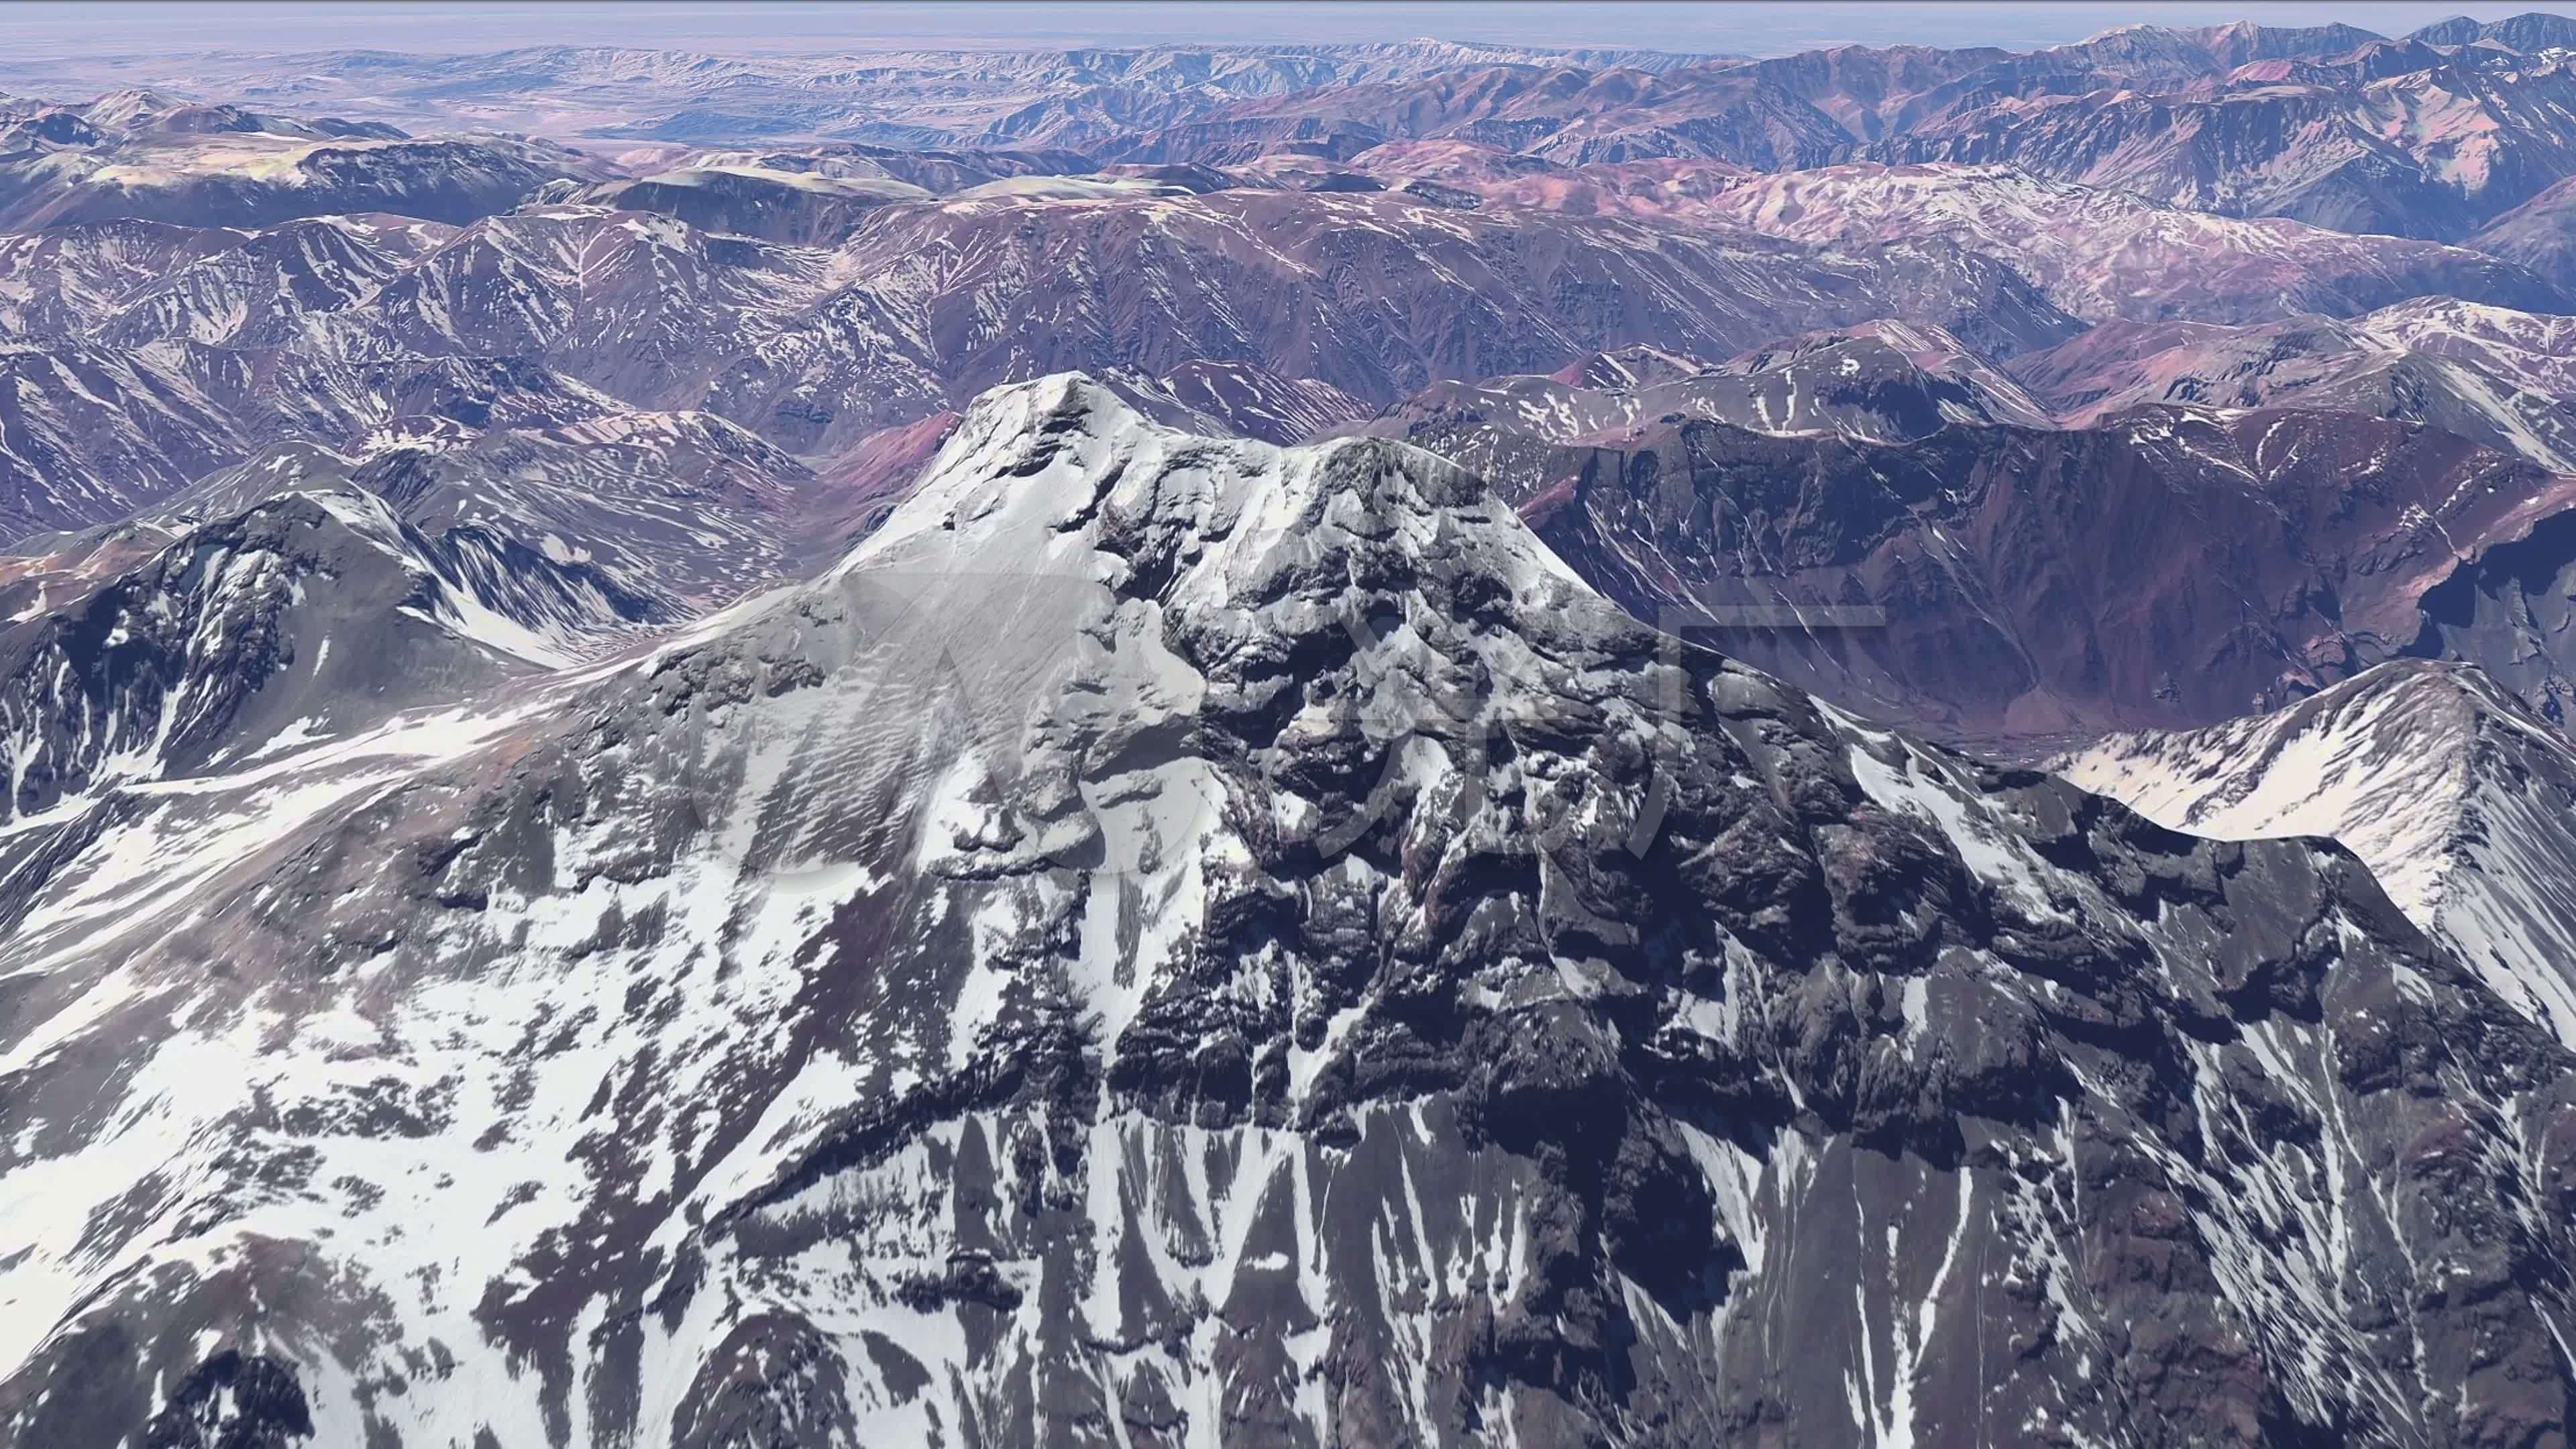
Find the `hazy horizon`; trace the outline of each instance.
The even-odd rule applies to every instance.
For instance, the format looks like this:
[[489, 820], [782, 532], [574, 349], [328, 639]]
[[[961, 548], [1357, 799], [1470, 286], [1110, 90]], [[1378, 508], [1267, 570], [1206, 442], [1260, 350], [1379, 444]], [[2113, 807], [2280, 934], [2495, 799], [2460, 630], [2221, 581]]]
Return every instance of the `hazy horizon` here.
[[2122, 24], [2206, 25], [2246, 19], [2288, 27], [2343, 22], [2394, 36], [2457, 13], [2488, 21], [2531, 10], [2530, 4], [2453, 3], [2449, 0], [2288, 0], [2253, 4], [2174, 0], [2119, 7], [2009, 0], [1930, 4], [1829, 0], [1792, 7], [1665, 0], [1388, 5], [1332, 0], [1250, 0], [1218, 6], [1131, 0], [1079, 7], [1015, 0], [976, 5], [895, 3], [765, 3], [724, 8], [656, 3], [469, 4], [451, 0], [394, 0], [364, 7], [246, 3], [69, 4], [38, 0], [0, 8], [0, 43], [14, 54], [9, 70], [25, 74], [49, 61], [220, 51], [384, 50], [465, 53], [533, 45], [586, 44], [738, 52], [1202, 43], [1359, 43], [1420, 37], [1525, 46], [1616, 47], [1753, 55], [1780, 54], [1840, 43], [2041, 46], [2065, 43]]

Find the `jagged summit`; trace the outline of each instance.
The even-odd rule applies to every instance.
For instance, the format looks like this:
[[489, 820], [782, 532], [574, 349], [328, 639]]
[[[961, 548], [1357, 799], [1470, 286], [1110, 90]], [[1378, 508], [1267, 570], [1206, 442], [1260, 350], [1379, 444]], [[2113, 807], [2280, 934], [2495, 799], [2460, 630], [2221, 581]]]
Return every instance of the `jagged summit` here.
[[[1082, 373], [1064, 373], [992, 390], [974, 402], [914, 493], [840, 566], [845, 571], [896, 555], [911, 557], [932, 550], [924, 535], [942, 534], [937, 546], [977, 568], [1007, 567], [1026, 546], [1061, 549], [1077, 542], [1116, 553], [1140, 534], [1154, 546], [1176, 549], [1193, 571], [1207, 571], [1288, 533], [1356, 526], [1347, 510], [1359, 510], [1390, 529], [1425, 528], [1434, 519], [1467, 527], [1493, 522], [1490, 565], [1503, 570], [1547, 569], [1545, 549], [1527, 531], [1495, 521], [1480, 481], [1445, 459], [1394, 441], [1344, 437], [1301, 448], [1194, 436], [1153, 422], [1115, 388]], [[1371, 545], [1382, 550], [1401, 540], [1370, 534]]]

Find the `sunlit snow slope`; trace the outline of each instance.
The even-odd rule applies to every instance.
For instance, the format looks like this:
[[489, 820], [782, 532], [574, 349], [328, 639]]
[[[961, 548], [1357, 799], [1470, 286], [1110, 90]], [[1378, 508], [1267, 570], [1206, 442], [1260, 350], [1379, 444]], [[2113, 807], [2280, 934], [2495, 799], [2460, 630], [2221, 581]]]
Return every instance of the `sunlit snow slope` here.
[[2402, 660], [2384, 664], [2286, 709], [2198, 731], [2115, 735], [2056, 765], [2073, 782], [2111, 796], [2176, 829], [2220, 840], [2328, 835], [2355, 851], [2411, 920], [2462, 954], [2497, 992], [2569, 1041], [2576, 1041], [2576, 744], [2473, 666]]

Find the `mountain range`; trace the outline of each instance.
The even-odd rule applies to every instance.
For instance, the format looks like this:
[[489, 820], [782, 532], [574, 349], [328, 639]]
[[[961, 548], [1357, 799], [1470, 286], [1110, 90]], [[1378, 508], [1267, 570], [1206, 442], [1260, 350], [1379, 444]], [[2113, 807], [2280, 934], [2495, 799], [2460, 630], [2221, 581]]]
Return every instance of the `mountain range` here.
[[2555, 1445], [2576, 1417], [2576, 462], [2576, 23], [2541, 14], [2382, 36], [2348, 25], [2123, 26], [2053, 49], [1850, 47], [1771, 57], [1457, 43], [670, 52], [616, 47], [0, 58], [0, 1028], [0, 1447], [727, 1449], [845, 1445]]
[[3, 73], [17, 89], [68, 85], [208, 91], [270, 107], [328, 107], [375, 127], [480, 122], [487, 128], [695, 145], [822, 139], [904, 147], [1066, 146], [1105, 161], [1237, 161], [1279, 145], [1321, 146], [1344, 156], [1390, 141], [1449, 140], [1496, 147], [1552, 168], [1692, 156], [1770, 172], [1846, 162], [1994, 164], [2231, 216], [2292, 218], [2340, 230], [2462, 240], [2514, 217], [2576, 166], [2565, 128], [2567, 21], [2536, 14], [2490, 25], [2449, 21], [2393, 40], [2353, 26], [2120, 27], [2082, 43], [2019, 54], [1995, 48], [1847, 47], [1758, 61], [1606, 47], [1552, 51], [1441, 43], [721, 56], [578, 47], [439, 57], [352, 52], [25, 63]]

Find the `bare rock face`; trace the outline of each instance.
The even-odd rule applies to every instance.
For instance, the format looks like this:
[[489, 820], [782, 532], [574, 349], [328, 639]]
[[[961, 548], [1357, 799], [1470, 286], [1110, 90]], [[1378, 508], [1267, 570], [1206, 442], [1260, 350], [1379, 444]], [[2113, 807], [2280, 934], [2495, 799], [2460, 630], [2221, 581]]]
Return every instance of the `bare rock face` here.
[[184, 1380], [168, 1404], [146, 1427], [143, 1441], [148, 1449], [289, 1449], [313, 1434], [309, 1411], [291, 1368], [263, 1355], [245, 1359], [238, 1351], [226, 1350], [213, 1356]]
[[405, 715], [280, 779], [256, 767], [86, 793], [1, 837], [22, 914], [0, 948], [0, 1152], [21, 1250], [0, 1261], [0, 1422], [18, 1442], [467, 1443], [1706, 1443], [1742, 1440], [2543, 1443], [2567, 1418], [2573, 1059], [2407, 921], [2349, 853], [2320, 842], [2198, 843], [2047, 775], [1993, 769], [1876, 728], [1623, 616], [1466, 471], [1408, 446], [1367, 438], [1288, 450], [1153, 427], [1095, 384], [1058, 376], [981, 398], [886, 525], [824, 577], [718, 614], [642, 658], [474, 691], [433, 730]]
[[[1452, 211], [1405, 195], [1234, 189], [1193, 196], [1109, 191], [1079, 196], [989, 195], [874, 210], [840, 252], [841, 288], [715, 374], [705, 404], [796, 450], [826, 449], [908, 417], [905, 389], [943, 387], [962, 397], [1016, 377], [1066, 367], [1173, 378], [1222, 403], [1239, 389], [1188, 380], [1192, 368], [1250, 369], [1384, 406], [1433, 381], [1556, 367], [1577, 353], [1646, 342], [1723, 358], [1780, 333], [1898, 318], [1963, 329], [1996, 356], [2053, 344], [2080, 329], [2004, 264], [1937, 246], [1829, 253], [1732, 231], [1677, 232], [1622, 218]], [[1264, 434], [1280, 410], [1274, 389], [1250, 389], [1242, 431]], [[933, 378], [890, 388], [888, 377]]]

